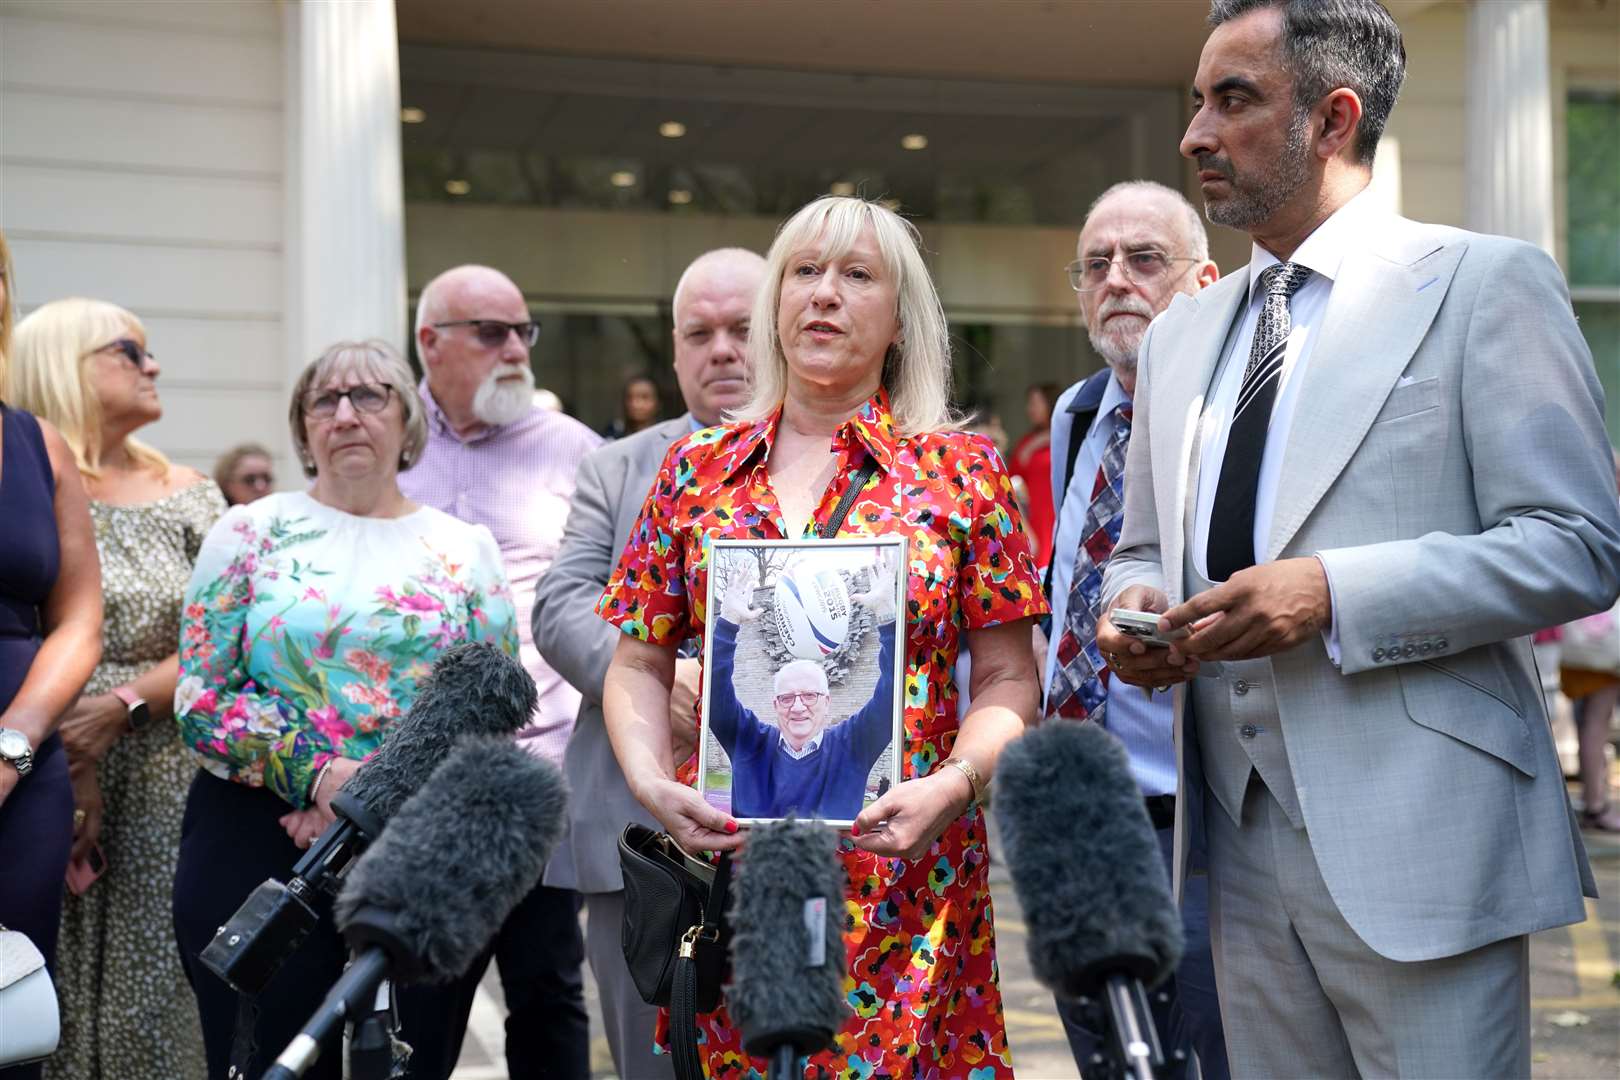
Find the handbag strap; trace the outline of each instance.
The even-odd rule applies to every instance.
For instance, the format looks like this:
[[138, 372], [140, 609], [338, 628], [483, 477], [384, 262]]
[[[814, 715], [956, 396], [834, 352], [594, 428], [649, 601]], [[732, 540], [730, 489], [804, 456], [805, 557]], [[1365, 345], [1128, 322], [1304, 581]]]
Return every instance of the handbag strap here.
[[731, 852], [724, 852], [717, 866], [715, 877], [705, 901], [702, 923], [688, 930], [677, 953], [670, 1003], [669, 1036], [676, 1080], [706, 1080], [697, 1045], [697, 963], [695, 952], [698, 937], [713, 941], [719, 938], [721, 923], [725, 915], [732, 869]]
[[832, 515], [819, 533], [820, 539], [831, 539], [836, 536], [848, 514], [855, 499], [876, 472], [877, 462], [870, 454], [866, 454], [861, 465], [843, 494]]

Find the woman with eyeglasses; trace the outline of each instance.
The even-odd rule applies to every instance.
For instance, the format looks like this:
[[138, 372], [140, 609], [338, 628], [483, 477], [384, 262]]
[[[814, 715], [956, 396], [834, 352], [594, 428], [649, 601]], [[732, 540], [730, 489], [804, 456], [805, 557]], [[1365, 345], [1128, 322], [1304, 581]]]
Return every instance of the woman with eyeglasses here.
[[252, 502], [267, 495], [273, 490], [275, 481], [271, 453], [257, 442], [247, 442], [233, 447], [220, 456], [214, 467], [214, 478], [224, 495], [228, 505], [233, 506]]
[[[12, 268], [5, 237], [0, 232], [0, 853], [5, 853], [0, 879], [0, 925], [29, 937], [55, 973], [63, 881], [73, 842], [73, 790], [57, 724], [77, 697], [101, 655], [102, 606], [95, 540], [73, 452], [54, 426], [12, 406], [7, 364], [13, 335]], [[33, 1080], [41, 1074], [40, 1064], [0, 1067], [7, 1080]]]
[[[288, 414], [293, 440], [311, 485], [308, 491], [278, 493], [231, 509], [207, 536], [185, 595], [176, 707], [181, 737], [195, 753], [175, 883], [174, 921], [202, 1020], [210, 1077], [227, 1076], [239, 996], [196, 960], [199, 953], [253, 889], [270, 876], [284, 880], [310, 843], [335, 819], [330, 800], [411, 706], [419, 684], [445, 649], [466, 641], [490, 641], [516, 656], [515, 614], [498, 547], [489, 531], [411, 501], [399, 490], [398, 473], [418, 460], [426, 439], [424, 408], [404, 361], [386, 343], [340, 342], [307, 367], [295, 385]], [[323, 918], [257, 999], [255, 1075], [281, 1052], [343, 969], [347, 952], [328, 918]], [[412, 1044], [411, 1078], [447, 1077], [459, 1051], [461, 1032], [451, 1028], [452, 1000], [467, 987], [404, 988], [399, 995], [404, 1040]], [[332, 1049], [305, 1075], [337, 1078], [343, 1055]]]
[[173, 464], [134, 434], [164, 414], [155, 383], [161, 369], [149, 351], [142, 322], [129, 312], [107, 302], [75, 298], [46, 303], [18, 325], [11, 380], [15, 401], [62, 432], [89, 496], [105, 611], [100, 662], [60, 725], [74, 794], [74, 839], [63, 904], [57, 982], [62, 1014], [62, 1045], [46, 1066], [44, 1075], [92, 1079], [106, 1075], [191, 1075], [201, 1067], [201, 1043], [169, 925], [169, 899], [190, 757], [169, 724], [176, 678], [175, 648], [182, 592], [200, 543], [225, 506], [216, 485], [194, 469]]

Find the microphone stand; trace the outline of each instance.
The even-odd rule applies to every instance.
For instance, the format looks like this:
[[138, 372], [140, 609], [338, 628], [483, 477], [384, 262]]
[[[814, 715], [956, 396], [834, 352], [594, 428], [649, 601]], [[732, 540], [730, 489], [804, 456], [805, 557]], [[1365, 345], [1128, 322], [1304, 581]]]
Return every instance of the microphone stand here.
[[1139, 980], [1118, 974], [1105, 977], [1100, 988], [1101, 995], [1083, 994], [1076, 999], [1085, 1011], [1087, 1026], [1101, 1033], [1101, 1047], [1081, 1068], [1088, 1080], [1154, 1080], [1155, 1068], [1164, 1066], [1166, 1062], [1149, 1006], [1145, 989]]
[[800, 1056], [795, 1046], [789, 1041], [777, 1047], [772, 1055], [768, 1073], [768, 1080], [795, 1080], [803, 1074], [799, 1066]]
[[365, 1018], [374, 1014], [380, 986], [388, 976], [390, 960], [384, 949], [372, 947], [358, 954], [328, 993], [321, 1006], [263, 1076], [262, 1080], [297, 1080], [319, 1058], [322, 1046], [337, 1030], [340, 1024], [352, 1023], [355, 1017]]

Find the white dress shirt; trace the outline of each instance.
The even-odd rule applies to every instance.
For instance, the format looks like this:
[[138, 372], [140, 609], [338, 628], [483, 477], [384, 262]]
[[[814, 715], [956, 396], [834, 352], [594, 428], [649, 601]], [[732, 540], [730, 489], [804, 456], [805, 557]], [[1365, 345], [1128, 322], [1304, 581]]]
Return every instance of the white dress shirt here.
[[[1066, 615], [1076, 556], [1102, 455], [1118, 424], [1115, 408], [1129, 400], [1116, 376], [1111, 373], [1090, 429], [1083, 433], [1074, 432], [1068, 406], [1078, 392], [1078, 384], [1062, 395], [1054, 408], [1052, 429], [1053, 491], [1061, 500], [1052, 558], [1052, 630], [1047, 650], [1047, 684], [1043, 689], [1043, 713]], [[1146, 797], [1177, 791], [1171, 692], [1154, 694], [1116, 679], [1109, 679], [1105, 725], [1125, 745], [1134, 778]], [[1070, 438], [1083, 437], [1066, 490], [1059, 491]]]
[[[1364, 190], [1337, 210], [1306, 238], [1289, 261], [1311, 268], [1312, 276], [1295, 292], [1289, 303], [1290, 329], [1258, 478], [1253, 539], [1256, 566], [1267, 562], [1278, 483], [1299, 395], [1318, 330], [1323, 323], [1334, 283], [1346, 254], [1370, 243], [1386, 217]], [[1199, 574], [1208, 579], [1207, 551], [1211, 516], [1237, 398], [1264, 299], [1259, 287], [1261, 273], [1281, 260], [1254, 243], [1248, 268], [1249, 300], [1230, 351], [1223, 359], [1219, 376], [1201, 420], [1199, 477], [1192, 544], [1188, 555]], [[1337, 663], [1339, 653], [1336, 624], [1322, 635], [1330, 657]]]

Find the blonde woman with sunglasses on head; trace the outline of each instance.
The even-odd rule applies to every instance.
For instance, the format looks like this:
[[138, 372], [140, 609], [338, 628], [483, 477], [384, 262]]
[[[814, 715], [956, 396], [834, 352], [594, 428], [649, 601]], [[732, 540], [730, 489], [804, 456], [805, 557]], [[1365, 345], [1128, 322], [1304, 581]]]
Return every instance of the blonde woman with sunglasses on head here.
[[43, 305], [18, 324], [11, 382], [16, 402], [60, 429], [86, 488], [102, 572], [102, 659], [60, 726], [74, 786], [74, 839], [63, 909], [57, 972], [63, 1024], [62, 1046], [46, 1065], [45, 1076], [88, 1080], [116, 1076], [194, 1076], [202, 1073], [202, 1042], [175, 944], [169, 908], [185, 789], [195, 765], [171, 723], [181, 596], [202, 539], [225, 508], [218, 486], [195, 470], [173, 464], [133, 434], [163, 416], [155, 382], [160, 372], [140, 320], [115, 304], [68, 298]]

